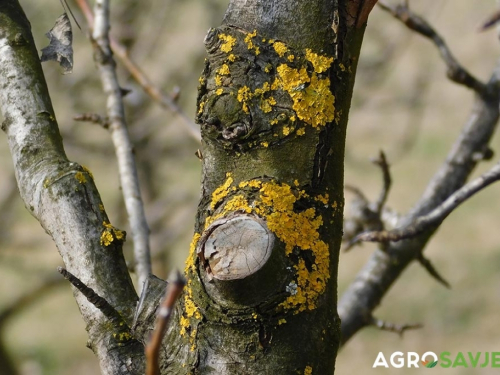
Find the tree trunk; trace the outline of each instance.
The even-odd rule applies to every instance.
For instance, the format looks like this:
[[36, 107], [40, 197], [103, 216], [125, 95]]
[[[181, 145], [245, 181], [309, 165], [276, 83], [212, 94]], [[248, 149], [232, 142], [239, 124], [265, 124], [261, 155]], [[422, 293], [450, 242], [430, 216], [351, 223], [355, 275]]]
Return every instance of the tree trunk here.
[[[205, 40], [208, 55], [199, 88], [197, 120], [202, 130], [202, 191], [186, 273], [188, 284], [177, 306], [164, 342], [161, 363], [161, 374], [333, 374], [340, 337], [340, 324], [337, 312], [337, 265], [342, 232], [343, 202], [343, 167], [345, 134], [357, 62], [367, 17], [376, 0], [246, 0], [232, 0], [221, 27], [210, 30]], [[141, 343], [146, 340], [165, 285], [163, 281], [150, 277], [131, 329], [132, 312], [136, 299], [121, 253], [122, 233], [109, 223], [89, 171], [66, 159], [28, 23], [16, 0], [0, 0], [0, 70], [2, 110], [6, 119], [2, 127], [8, 135], [21, 194], [28, 208], [54, 239], [67, 267], [113, 306], [124, 318], [119, 323], [97, 309], [78, 291], [75, 295], [89, 330], [90, 344], [100, 361], [103, 373], [142, 374], [144, 362]]]
[[357, 61], [366, 19], [359, 21], [363, 6], [371, 9], [372, 3], [325, 0], [305, 1], [252, 1], [231, 1], [221, 27], [209, 30], [205, 43], [208, 54], [199, 87], [197, 119], [202, 131], [202, 191], [191, 249], [186, 268], [188, 283], [166, 340], [170, 348], [164, 369], [165, 373], [236, 374], [333, 374], [340, 336], [336, 297], [338, 255], [342, 233], [343, 203], [343, 168], [345, 133]]

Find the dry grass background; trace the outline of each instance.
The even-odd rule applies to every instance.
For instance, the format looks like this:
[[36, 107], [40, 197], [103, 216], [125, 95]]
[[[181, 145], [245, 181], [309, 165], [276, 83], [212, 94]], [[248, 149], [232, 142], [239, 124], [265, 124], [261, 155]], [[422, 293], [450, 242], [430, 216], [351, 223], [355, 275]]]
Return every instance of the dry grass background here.
[[[376, 8], [369, 22], [358, 75], [347, 139], [346, 183], [360, 187], [369, 197], [377, 197], [382, 177], [368, 159], [384, 149], [391, 163], [394, 182], [388, 205], [397, 211], [406, 212], [419, 197], [430, 178], [443, 160], [465, 121], [472, 105], [473, 93], [446, 80], [442, 62], [432, 44], [407, 30], [387, 14]], [[422, 322], [425, 328], [405, 333], [405, 338], [368, 328], [362, 331], [342, 350], [338, 358], [337, 374], [381, 374], [412, 373], [425, 370], [371, 369], [377, 353], [441, 351], [498, 351], [500, 343], [500, 241], [499, 186], [493, 186], [465, 204], [449, 217], [427, 248], [426, 253], [452, 285], [452, 290], [446, 290], [434, 281], [418, 266], [412, 265], [389, 293], [376, 313], [379, 318], [394, 322]], [[199, 190], [199, 163], [194, 154], [198, 146], [189, 136], [180, 118], [150, 102], [124, 70], [120, 69], [121, 84], [133, 91], [127, 98], [128, 117], [132, 135], [136, 141], [147, 214], [157, 225], [153, 227], [153, 251], [159, 253], [154, 271], [164, 278], [172, 267], [182, 267], [190, 239]], [[202, 41], [208, 27], [220, 24], [227, 0], [153, 0], [145, 2], [124, 0], [112, 2], [113, 34], [129, 46], [131, 55], [157, 84], [169, 92], [176, 85], [182, 88], [179, 102], [190, 118], [194, 117], [197, 79], [202, 67], [204, 53]], [[72, 75], [62, 76], [56, 64], [46, 63], [44, 68], [68, 156], [91, 169], [113, 224], [127, 229], [110, 138], [106, 131], [90, 124], [75, 123], [71, 118], [75, 113], [88, 112], [104, 113], [104, 99], [93, 63], [91, 48], [83, 33], [74, 29], [75, 69]], [[86, 331], [68, 285], [63, 283], [9, 321], [1, 334], [23, 375], [84, 375], [98, 373], [96, 359], [85, 346]], [[53, 273], [61, 261], [53, 243], [15, 195], [0, 211], [0, 310]], [[412, 0], [411, 7], [428, 18], [448, 42], [456, 57], [474, 74], [484, 80], [488, 78], [499, 56], [500, 44], [494, 31], [482, 34], [476, 32], [477, 25], [495, 9], [495, 1], [445, 0]], [[59, 3], [21, 0], [32, 25], [38, 49], [48, 44], [44, 35], [61, 12]], [[340, 295], [372, 252], [373, 247], [365, 245], [340, 256]], [[0, 138], [0, 196], [8, 190], [12, 167], [4, 134]], [[493, 369], [435, 369], [433, 373], [460, 374], [494, 374]], [[492, 162], [486, 162], [475, 174], [487, 168]], [[499, 149], [497, 136], [493, 141], [493, 149]], [[130, 256], [130, 242], [125, 252]], [[84, 20], [76, 11], [81, 24]]]

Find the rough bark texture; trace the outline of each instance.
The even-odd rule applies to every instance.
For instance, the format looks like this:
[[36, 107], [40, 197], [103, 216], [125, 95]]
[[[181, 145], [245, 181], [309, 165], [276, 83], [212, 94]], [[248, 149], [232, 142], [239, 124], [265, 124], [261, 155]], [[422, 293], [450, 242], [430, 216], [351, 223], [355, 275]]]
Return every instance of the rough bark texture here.
[[313, 1], [231, 1], [222, 26], [210, 30], [205, 40], [208, 55], [199, 88], [197, 119], [202, 131], [202, 192], [191, 250], [186, 269], [188, 284], [166, 338], [169, 347], [163, 369], [167, 374], [254, 374], [273, 373], [286, 374], [333, 374], [340, 333], [336, 305], [338, 251], [342, 234], [343, 186], [343, 165], [345, 132], [354, 78], [364, 27], [355, 28], [358, 10], [364, 3], [341, 2], [317, 0]]
[[[185, 292], [177, 306], [164, 341], [160, 367], [162, 374], [333, 374], [340, 337], [340, 324], [336, 310], [338, 252], [342, 234], [344, 140], [354, 79], [366, 18], [375, 1], [350, 0], [238, 1], [231, 1], [222, 26], [209, 31], [205, 41], [208, 54], [199, 89], [197, 121], [201, 125], [203, 165], [201, 197], [191, 249], [186, 268], [188, 282]], [[66, 158], [28, 22], [16, 0], [0, 0], [0, 97], [5, 120], [2, 126], [9, 139], [21, 194], [28, 208], [53, 238], [68, 269], [121, 313], [126, 324], [116, 326], [78, 292], [74, 294], [89, 330], [89, 343], [99, 359], [103, 374], [139, 374], [144, 372], [143, 342], [151, 331], [155, 313], [165, 287], [165, 281], [149, 276], [130, 330], [136, 298], [121, 251], [124, 234], [109, 223], [89, 171]]]
[[[35, 45], [30, 30], [30, 26], [17, 0], [1, 0], [0, 5], [0, 100], [4, 121], [1, 125], [7, 136], [12, 155], [20, 193], [28, 210], [37, 218], [48, 234], [52, 236], [67, 268], [85, 283], [110, 302], [126, 319], [131, 321], [137, 298], [121, 250], [124, 234], [110, 224], [90, 172], [82, 166], [69, 161], [66, 157]], [[144, 362], [135, 358], [142, 356], [142, 346], [118, 327], [113, 327], [103, 314], [90, 303], [79, 293], [75, 291], [75, 296], [89, 333], [89, 343], [99, 359], [103, 374], [140, 373]]]

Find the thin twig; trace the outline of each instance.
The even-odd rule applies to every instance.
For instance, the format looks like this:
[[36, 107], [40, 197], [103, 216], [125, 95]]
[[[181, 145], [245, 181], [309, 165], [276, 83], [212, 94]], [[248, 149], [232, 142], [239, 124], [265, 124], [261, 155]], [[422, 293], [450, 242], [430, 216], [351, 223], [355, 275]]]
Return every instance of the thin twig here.
[[101, 126], [106, 129], [108, 129], [110, 124], [109, 118], [107, 117], [102, 116], [95, 113], [84, 113], [80, 114], [74, 115], [73, 119], [76, 121], [86, 122], [90, 122]]
[[449, 284], [447, 280], [442, 277], [437, 270], [433, 265], [430, 260], [424, 257], [422, 253], [416, 258], [416, 259], [432, 277], [444, 286], [449, 289], [451, 289], [451, 285]]
[[128, 326], [118, 311], [112, 306], [111, 306], [107, 300], [100, 296], [91, 288], [84, 284], [81, 280], [71, 273], [62, 267], [58, 267], [57, 269], [60, 274], [67, 280], [86, 297], [89, 302], [91, 303], [98, 309], [112, 322], [114, 327], [120, 327], [120, 329]]
[[479, 31], [481, 32], [489, 29], [495, 25], [500, 21], [500, 10], [498, 10], [490, 16], [483, 22], [482, 23], [478, 30]]
[[377, 165], [381, 168], [383, 176], [383, 187], [381, 193], [379, 197], [375, 203], [375, 207], [374, 211], [380, 216], [387, 200], [391, 185], [392, 182], [389, 168], [390, 168], [385, 155], [383, 151], [380, 151], [378, 159], [373, 160], [373, 163]]
[[[127, 48], [118, 42], [110, 35], [110, 45], [112, 50], [124, 65], [131, 75], [149, 96], [159, 103], [162, 108], [171, 110], [180, 116], [190, 135], [199, 143], [201, 139], [199, 128], [190, 119], [176, 102], [178, 94], [174, 92], [173, 96], [168, 95], [152, 83], [152, 82], [136, 63], [129, 56]], [[90, 28], [92, 29], [94, 24], [94, 17], [87, 0], [76, 0], [77, 3], [84, 15]]]
[[139, 283], [139, 288], [142, 288], [143, 283], [151, 272], [151, 266], [149, 236], [149, 230], [146, 220], [140, 191], [136, 164], [133, 153], [133, 147], [127, 129], [124, 107], [121, 90], [116, 73], [116, 67], [109, 44], [109, 0], [97, 0], [95, 4], [95, 18], [93, 34], [94, 57], [100, 73], [104, 91], [107, 96], [107, 110], [110, 121], [111, 135], [117, 157], [120, 179], [134, 244], [135, 268]]
[[486, 93], [486, 85], [470, 74], [456, 59], [443, 39], [426, 20], [410, 11], [410, 9], [404, 4], [394, 6], [383, 0], [379, 0], [378, 4], [383, 10], [387, 11], [404, 24], [410, 29], [433, 41], [437, 47], [447, 67], [447, 75], [452, 81], [470, 88], [480, 94]]
[[172, 280], [170, 280], [165, 293], [165, 297], [160, 307], [157, 317], [154, 331], [151, 338], [146, 347], [146, 375], [160, 375], [159, 362], [159, 355], [162, 341], [164, 336], [176, 301], [179, 297], [185, 285], [185, 280], [179, 271], [175, 271]]
[[422, 324], [416, 323], [418, 324], [408, 324], [400, 325], [383, 321], [374, 317], [371, 317], [370, 325], [376, 326], [378, 329], [390, 332], [398, 333], [397, 334], [402, 337], [405, 331], [410, 330], [423, 328]]
[[352, 242], [366, 241], [375, 242], [400, 241], [404, 239], [411, 238], [425, 231], [433, 228], [440, 224], [455, 208], [472, 196], [486, 187], [500, 179], [500, 161], [490, 169], [490, 170], [479, 177], [468, 183], [448, 197], [444, 202], [425, 215], [419, 217], [411, 223], [405, 226], [389, 231], [375, 231], [362, 233], [355, 237]]

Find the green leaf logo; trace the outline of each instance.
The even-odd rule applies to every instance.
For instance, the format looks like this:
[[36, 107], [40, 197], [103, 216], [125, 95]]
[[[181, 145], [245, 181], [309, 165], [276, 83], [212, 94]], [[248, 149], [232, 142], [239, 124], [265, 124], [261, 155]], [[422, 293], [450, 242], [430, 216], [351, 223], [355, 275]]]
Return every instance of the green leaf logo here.
[[426, 368], [431, 368], [435, 367], [438, 363], [438, 361], [434, 361], [436, 362], [430, 362], [426, 364]]

